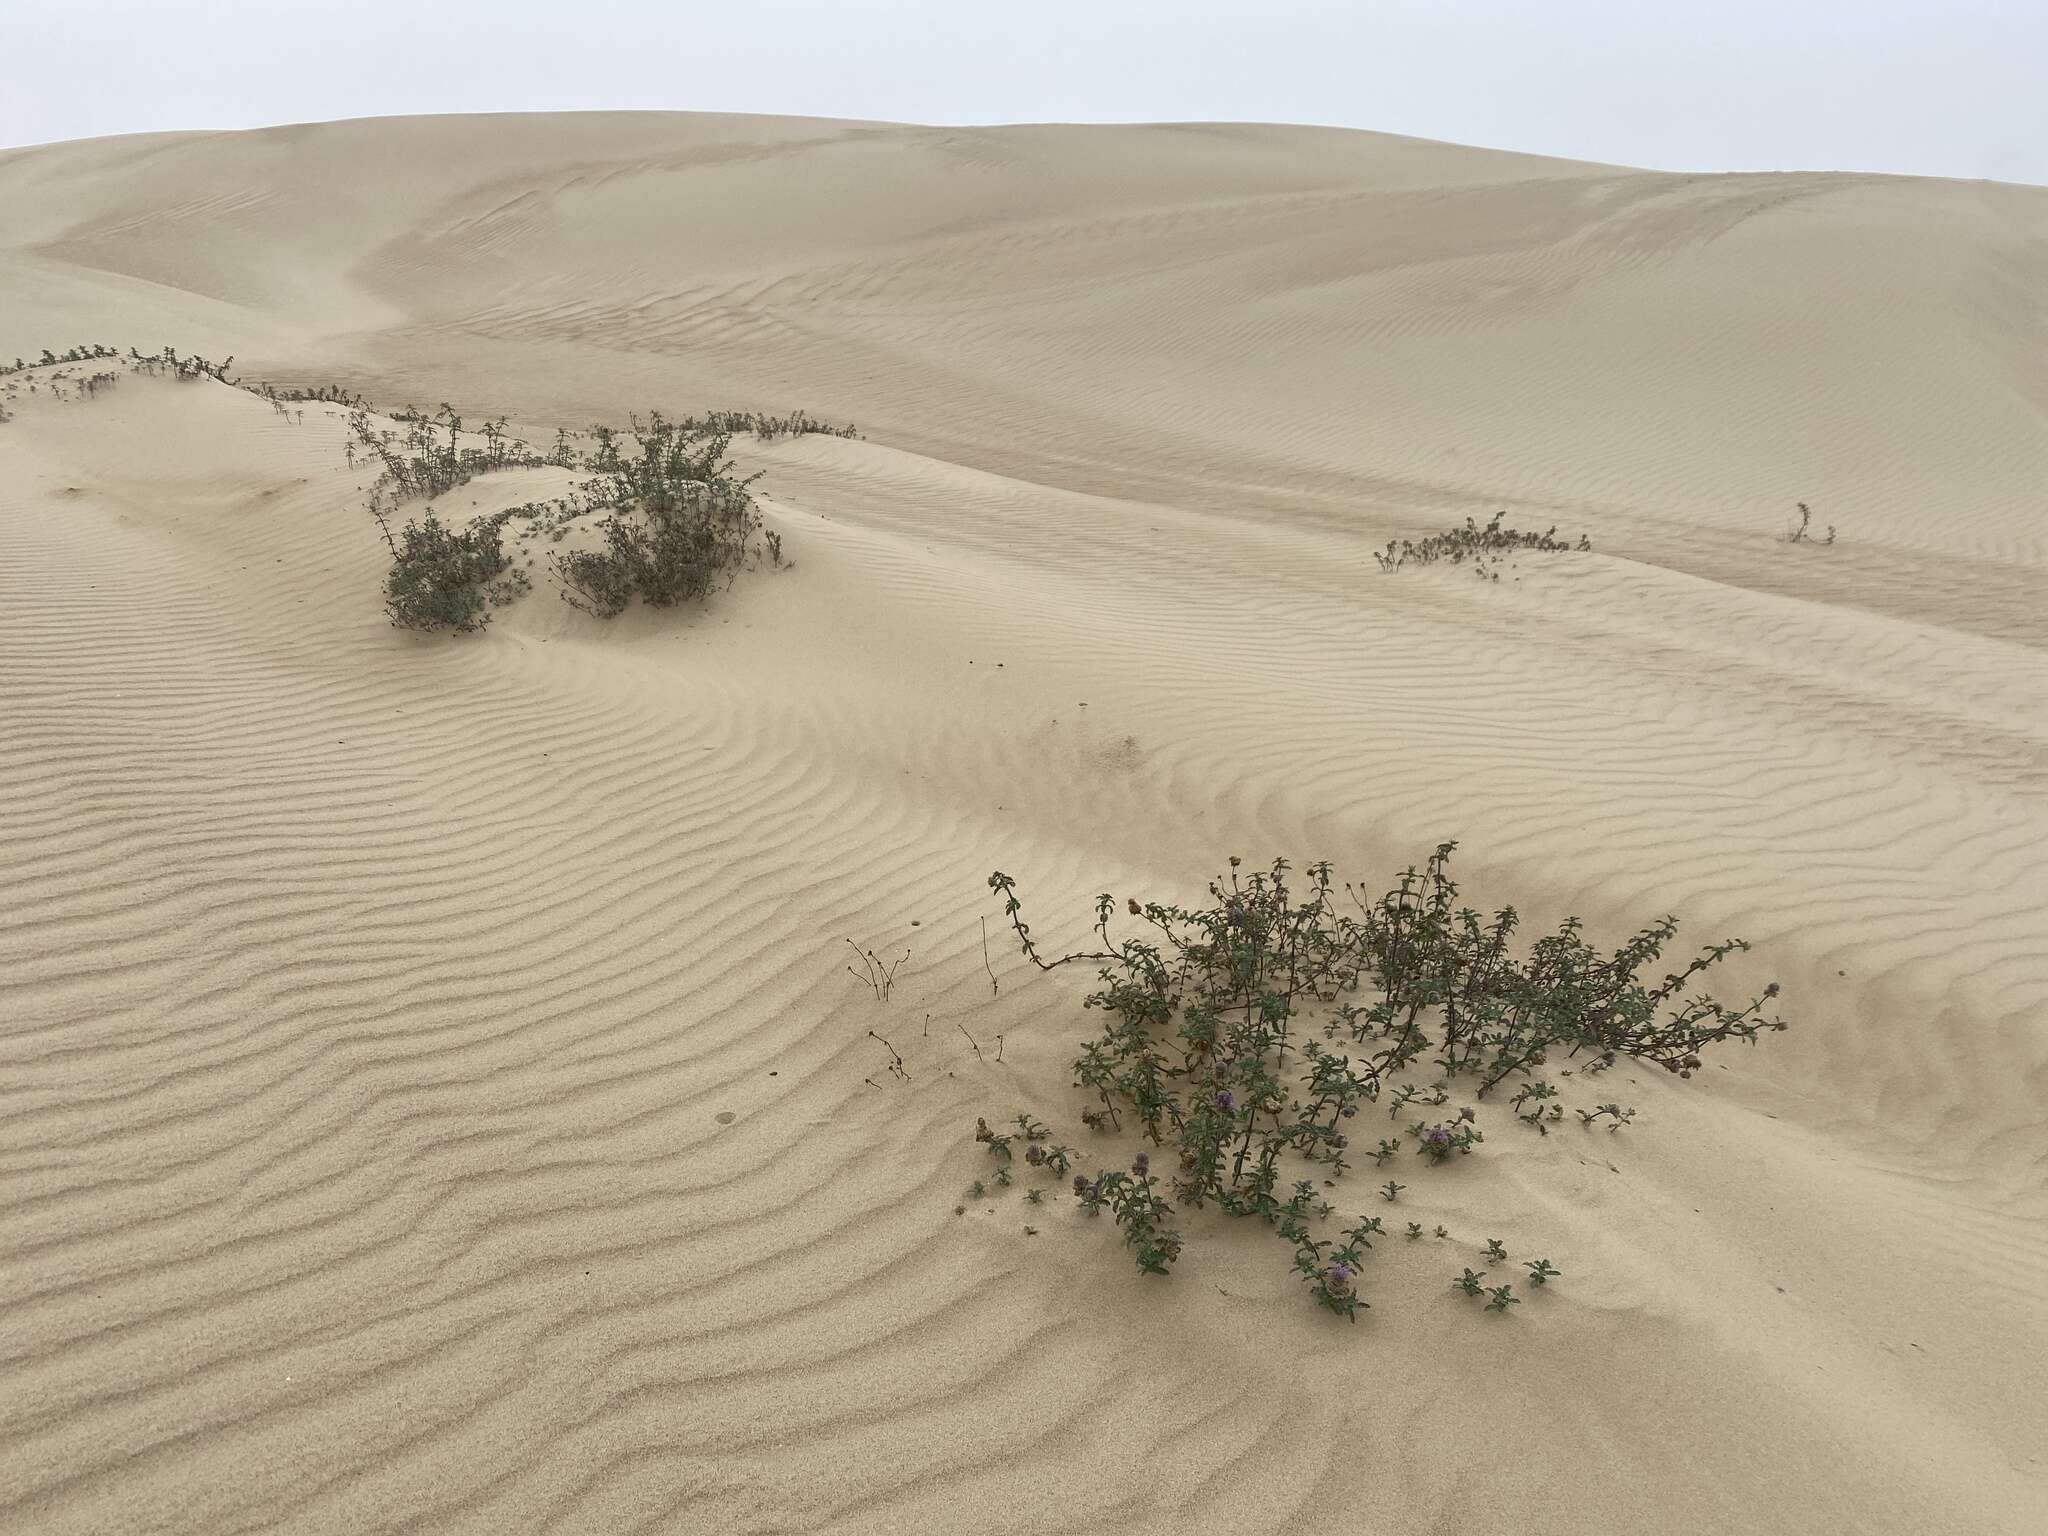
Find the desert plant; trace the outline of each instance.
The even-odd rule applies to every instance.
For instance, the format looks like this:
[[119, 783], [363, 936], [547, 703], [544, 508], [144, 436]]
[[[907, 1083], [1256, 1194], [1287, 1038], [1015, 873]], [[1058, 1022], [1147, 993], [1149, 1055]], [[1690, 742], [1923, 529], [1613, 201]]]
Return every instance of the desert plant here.
[[1132, 1249], [1140, 1271], [1164, 1276], [1181, 1253], [1181, 1236], [1165, 1224], [1173, 1207], [1159, 1194], [1160, 1180], [1151, 1172], [1148, 1153], [1139, 1152], [1133, 1160], [1130, 1171], [1099, 1172], [1093, 1180], [1076, 1175], [1073, 1188], [1089, 1215], [1108, 1207], [1123, 1233], [1125, 1244]]
[[1787, 531], [1786, 541], [1790, 543], [1815, 543], [1831, 545], [1836, 541], [1837, 531], [1835, 525], [1827, 525], [1825, 537], [1816, 539], [1811, 536], [1810, 529], [1812, 513], [1807, 503], [1801, 502], [1795, 504], [1799, 515], [1798, 522]]
[[472, 632], [489, 623], [487, 585], [508, 567], [496, 525], [486, 522], [458, 532], [446, 526], [429, 508], [423, 521], [409, 522], [395, 543], [393, 563], [385, 580], [386, 611], [395, 627], [426, 631]]
[[[603, 618], [617, 615], [635, 595], [651, 606], [666, 607], [704, 596], [745, 562], [761, 522], [748, 489], [754, 480], [733, 478], [728, 433], [670, 423], [657, 414], [646, 427], [633, 423], [638, 454], [620, 454], [612, 441], [601, 438], [600, 462], [608, 464], [591, 493], [609, 512], [601, 526], [603, 548], [550, 557], [567, 602]], [[781, 564], [779, 535], [771, 553]]]
[[800, 409], [787, 416], [778, 417], [750, 412], [711, 410], [698, 415], [683, 417], [674, 424], [677, 430], [691, 434], [737, 436], [750, 433], [763, 441], [772, 441], [783, 436], [822, 435], [849, 439], [860, 436], [852, 425], [833, 426], [810, 416]]
[[1390, 542], [1384, 551], [1374, 553], [1382, 572], [1394, 572], [1409, 564], [1425, 566], [1444, 560], [1456, 565], [1470, 560], [1478, 576], [1498, 581], [1498, 573], [1493, 568], [1502, 554], [1525, 549], [1542, 552], [1591, 551], [1590, 540], [1582, 535], [1575, 545], [1555, 538], [1555, 525], [1540, 535], [1501, 527], [1504, 512], [1497, 512], [1483, 528], [1468, 516], [1463, 526], [1416, 541], [1404, 539]]
[[[1023, 955], [1042, 970], [1093, 963], [1101, 985], [1085, 1001], [1104, 1021], [1074, 1061], [1075, 1080], [1096, 1102], [1081, 1118], [1101, 1132], [1131, 1128], [1174, 1155], [1171, 1201], [1261, 1219], [1298, 1244], [1319, 1208], [1303, 1169], [1341, 1177], [1348, 1145], [1345, 1123], [1369, 1103], [1445, 1105], [1451, 1079], [1474, 1077], [1476, 1097], [1558, 1055], [1637, 1056], [1688, 1077], [1702, 1049], [1786, 1026], [1761, 1012], [1777, 986], [1741, 1010], [1679, 995], [1691, 978], [1743, 945], [1738, 939], [1714, 946], [1655, 987], [1637, 979], [1677, 928], [1668, 917], [1605, 956], [1585, 941], [1574, 918], [1518, 956], [1509, 941], [1518, 923], [1511, 907], [1487, 923], [1459, 904], [1446, 868], [1455, 844], [1446, 843], [1377, 899], [1342, 886], [1356, 913], [1341, 909], [1330, 865], [1312, 865], [1298, 891], [1284, 859], [1248, 877], [1238, 859], [1209, 886], [1209, 905], [1124, 902], [1139, 933], [1119, 940], [1110, 931], [1119, 904], [1106, 893], [1094, 901], [1096, 947], [1050, 958], [1040, 952], [1008, 874], [990, 876]], [[1434, 1165], [1470, 1151], [1483, 1140], [1473, 1108], [1446, 1122], [1410, 1124], [1418, 1153]], [[1384, 1164], [1401, 1143], [1382, 1139], [1374, 1161]], [[1426, 1060], [1439, 1075], [1421, 1082], [1406, 1079]], [[1390, 1179], [1380, 1193], [1391, 1202], [1404, 1188]], [[1594, 1117], [1627, 1118], [1616, 1106], [1603, 1106]]]
[[1303, 1235], [1297, 1239], [1295, 1266], [1319, 1304], [1355, 1323], [1357, 1308], [1369, 1305], [1358, 1295], [1357, 1284], [1361, 1258], [1370, 1247], [1370, 1237], [1381, 1230], [1378, 1218], [1364, 1219], [1343, 1234], [1343, 1244], [1316, 1240]]
[[[376, 465], [367, 505], [394, 562], [385, 580], [387, 611], [404, 627], [472, 632], [483, 627], [490, 606], [512, 600], [528, 586], [523, 574], [510, 575], [487, 593], [460, 578], [493, 561], [503, 526], [520, 519], [558, 542], [570, 524], [593, 513], [602, 516], [599, 547], [549, 557], [565, 600], [596, 615], [616, 616], [637, 597], [652, 606], [670, 606], [702, 597], [757, 561], [781, 570], [791, 565], [780, 531], [763, 529], [749, 489], [757, 477], [738, 478], [725, 454], [733, 435], [747, 432], [764, 441], [807, 434], [856, 437], [854, 426], [830, 424], [799, 410], [785, 416], [715, 410], [671, 421], [658, 413], [633, 423], [630, 451], [609, 426], [592, 427], [587, 450], [567, 429], [560, 429], [545, 455], [510, 434], [503, 416], [470, 428], [451, 404], [430, 413], [406, 405], [380, 424], [363, 396], [337, 383], [282, 386], [232, 377], [233, 357], [217, 362], [168, 347], [152, 352], [89, 344], [0, 365], [0, 378], [51, 368], [44, 389], [59, 401], [93, 396], [118, 382], [118, 373], [104, 369], [73, 379], [61, 369], [107, 359], [133, 372], [226, 384], [255, 394], [286, 420], [304, 420], [299, 406], [317, 401], [347, 408], [347, 462]], [[410, 534], [393, 528], [405, 502], [439, 499], [482, 473], [546, 466], [584, 471], [593, 476], [577, 492], [493, 514], [491, 525], [457, 533], [429, 511]], [[0, 422], [13, 413], [0, 403]]]
[[853, 949], [861, 966], [859, 971], [850, 964], [846, 968], [849, 974], [870, 988], [875, 1001], [884, 1002], [890, 997], [896, 976], [902, 965], [907, 962], [910, 952], [907, 947], [904, 954], [893, 962], [883, 962], [872, 949], [863, 949], [850, 939], [843, 939]]

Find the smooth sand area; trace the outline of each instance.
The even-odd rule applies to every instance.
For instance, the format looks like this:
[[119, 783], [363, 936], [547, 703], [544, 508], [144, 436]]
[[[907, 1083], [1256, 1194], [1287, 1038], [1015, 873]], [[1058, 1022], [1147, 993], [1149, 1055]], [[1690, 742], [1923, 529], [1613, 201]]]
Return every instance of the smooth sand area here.
[[[379, 612], [382, 554], [332, 406], [289, 421], [243, 391], [138, 377], [89, 402], [15, 390], [0, 463], [0, 1531], [608, 1532], [2041, 1533], [2048, 1511], [2048, 188], [1840, 174], [1664, 175], [1334, 130], [1234, 126], [931, 128], [784, 119], [622, 114], [414, 119], [105, 140], [0, 153], [0, 356], [89, 341], [236, 356], [236, 374], [495, 415], [536, 436], [654, 408], [808, 409], [867, 435], [736, 444], [796, 569], [750, 575], [702, 607], [598, 623], [537, 588], [478, 637], [407, 635]], [[1450, 837], [1473, 905], [1582, 917], [1603, 944], [1672, 911], [1678, 946], [1747, 937], [1718, 992], [1780, 980], [1792, 1032], [1721, 1053], [1691, 1082], [1625, 1066], [1602, 1089], [1639, 1110], [1624, 1131], [1494, 1129], [1476, 1157], [1407, 1176], [1406, 1213], [1453, 1229], [1456, 1252], [1384, 1246], [1356, 1328], [1315, 1310], [1270, 1236], [1206, 1224], [1170, 1280], [1147, 1279], [1068, 1203], [1028, 1214], [1013, 1191], [954, 1212], [982, 1159], [972, 1123], [1030, 1110], [1085, 1147], [1071, 1075], [1088, 976], [982, 960], [991, 868], [1017, 876], [1042, 941], [1083, 940], [1093, 893], [1192, 899], [1227, 857], [1321, 859], [1374, 886]], [[1373, 549], [1497, 511], [1594, 544], [1477, 581], [1463, 568], [1380, 572]], [[1447, 1284], [1485, 1235], [1566, 1271], [1509, 1317], [1484, 1316]], [[886, 1002], [847, 977], [845, 940], [911, 954]], [[522, 498], [485, 480], [448, 499], [451, 515]], [[1798, 500], [1838, 542], [1784, 542]], [[1340, 1208], [1376, 1205], [1368, 1165]]]

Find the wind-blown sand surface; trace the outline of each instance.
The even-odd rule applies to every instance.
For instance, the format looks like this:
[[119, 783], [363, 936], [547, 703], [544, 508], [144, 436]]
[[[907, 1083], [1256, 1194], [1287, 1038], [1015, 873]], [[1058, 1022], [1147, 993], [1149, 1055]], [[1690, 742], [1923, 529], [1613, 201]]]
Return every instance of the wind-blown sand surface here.
[[[400, 120], [98, 141], [0, 153], [0, 353], [94, 341], [237, 356], [236, 373], [497, 413], [537, 435], [647, 409], [806, 407], [868, 436], [738, 445], [796, 562], [689, 611], [595, 622], [537, 591], [468, 640], [395, 632], [378, 611], [382, 555], [332, 407], [289, 423], [246, 392], [135, 377], [91, 403], [19, 395], [0, 461], [0, 1527], [8, 1531], [2040, 1532], [2048, 1508], [2048, 189], [1848, 175], [1668, 176], [1332, 130], [1206, 126], [960, 129], [640, 114]], [[1081, 940], [1092, 895], [1195, 898], [1226, 856], [1322, 858], [1375, 887], [1452, 836], [1466, 898], [1616, 938], [1667, 910], [1684, 921], [1673, 955], [1735, 933], [1753, 941], [1715, 991], [1782, 981], [1793, 1032], [1718, 1055], [1694, 1082], [1618, 1068], [1600, 1089], [1640, 1111], [1622, 1133], [1494, 1129], [1476, 1157], [1410, 1174], [1400, 1213], [1451, 1227], [1452, 1246], [1381, 1245], [1355, 1329], [1315, 1309], [1270, 1236], [1198, 1223], [1173, 1277], [1150, 1280], [1066, 1202], [1029, 1215], [1014, 1193], [953, 1210], [983, 1168], [972, 1121], [1030, 1109], [1076, 1141], [1085, 974], [1037, 975], [980, 937], [992, 867], [1016, 876], [1043, 942]], [[1452, 569], [1380, 573], [1371, 549], [1497, 510], [1594, 541], [1592, 555], [1524, 556], [1498, 585]], [[1566, 1273], [1509, 1318], [1483, 1316], [1447, 1284], [1487, 1235]], [[885, 1003], [847, 977], [845, 938], [911, 956]], [[1795, 499], [1841, 530], [1833, 548], [1782, 542]], [[444, 511], [526, 499], [508, 475], [464, 487]], [[1370, 1166], [1347, 1180], [1341, 1210], [1376, 1207]]]

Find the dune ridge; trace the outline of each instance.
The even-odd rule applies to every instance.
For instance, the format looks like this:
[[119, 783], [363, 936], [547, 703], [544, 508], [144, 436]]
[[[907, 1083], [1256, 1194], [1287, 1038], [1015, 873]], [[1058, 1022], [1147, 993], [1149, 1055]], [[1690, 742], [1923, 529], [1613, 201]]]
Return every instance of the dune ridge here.
[[[592, 622], [537, 589], [471, 641], [401, 635], [376, 609], [382, 558], [332, 406], [286, 421], [246, 392], [135, 377], [93, 402], [17, 396], [0, 453], [0, 1529], [242, 1531], [2014, 1531], [2048, 1526], [2048, 749], [2048, 190], [1856, 175], [1674, 176], [1325, 130], [1204, 125], [942, 129], [676, 113], [390, 120], [57, 145], [0, 154], [0, 344], [8, 356], [89, 340], [237, 354], [237, 373], [510, 416], [534, 437], [647, 408], [807, 409], [868, 436], [737, 445], [797, 568], [747, 577], [700, 609]], [[981, 951], [991, 867], [1017, 875], [1042, 938], [1080, 937], [1092, 894], [1195, 895], [1227, 854], [1323, 859], [1374, 885], [1452, 836], [1467, 897], [1545, 926], [1574, 911], [1606, 942], [1670, 910], [1683, 949], [1738, 933], [1756, 945], [1717, 992], [1779, 979], [1794, 1028], [1684, 1084], [1632, 1069], [1604, 1088], [1640, 1110], [1621, 1134], [1492, 1132], [1482, 1155], [1404, 1196], [1462, 1246], [1377, 1254], [1356, 1330], [1307, 1307], [1276, 1243], [1242, 1231], [1200, 1242], [1170, 1282], [1147, 1281], [1069, 1209], [961, 1203], [977, 1115], [1039, 1114], [1075, 1142], [1082, 983]], [[1591, 536], [1592, 555], [1522, 556], [1497, 585], [1456, 569], [1379, 573], [1373, 549], [1505, 507], [1513, 524]], [[1556, 1258], [1566, 1278], [1510, 1320], [1470, 1316], [1447, 1283], [1481, 1236]], [[845, 975], [845, 939], [912, 956], [886, 1003]], [[444, 516], [519, 500], [516, 475], [463, 486]], [[1841, 531], [1824, 549], [1781, 542], [1796, 500]]]

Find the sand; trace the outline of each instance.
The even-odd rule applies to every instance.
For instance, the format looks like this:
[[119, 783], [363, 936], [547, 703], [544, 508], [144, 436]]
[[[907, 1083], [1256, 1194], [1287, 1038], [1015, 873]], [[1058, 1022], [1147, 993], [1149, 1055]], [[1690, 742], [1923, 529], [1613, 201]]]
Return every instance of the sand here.
[[[537, 590], [470, 640], [396, 632], [379, 613], [380, 552], [333, 407], [287, 421], [247, 392], [136, 377], [91, 402], [17, 394], [0, 465], [0, 1528], [10, 1532], [2040, 1532], [2048, 1502], [2048, 189], [1858, 175], [1663, 175], [1332, 130], [1229, 126], [943, 129], [785, 119], [628, 114], [398, 120], [95, 141], [0, 153], [0, 354], [93, 341], [236, 356], [235, 373], [511, 418], [536, 435], [655, 407], [807, 408], [867, 434], [739, 445], [796, 569], [751, 575], [699, 609], [597, 623]], [[1083, 974], [1037, 975], [982, 933], [991, 868], [1017, 877], [1042, 940], [1082, 940], [1091, 896], [1196, 897], [1227, 855], [1324, 859], [1375, 885], [1450, 837], [1468, 897], [1614, 939], [1668, 910], [1680, 945], [1749, 938], [1717, 992], [1781, 981], [1792, 1032], [1719, 1054], [1693, 1082], [1624, 1066], [1602, 1090], [1639, 1110], [1622, 1132], [1494, 1130], [1476, 1157], [1407, 1176], [1401, 1214], [1450, 1227], [1450, 1244], [1376, 1253], [1356, 1328], [1313, 1309], [1271, 1237], [1199, 1223], [1173, 1277], [1150, 1280], [1070, 1206], [972, 1201], [974, 1117], [1031, 1111], [1077, 1142]], [[1372, 549], [1498, 511], [1594, 543], [1591, 555], [1525, 556], [1495, 584], [1451, 568], [1380, 573]], [[1566, 1274], [1507, 1318], [1483, 1316], [1447, 1284], [1490, 1235]], [[846, 940], [910, 955], [885, 1001], [848, 978]], [[451, 515], [525, 499], [510, 475], [458, 491]], [[1838, 542], [1784, 542], [1798, 500]], [[1346, 1181], [1342, 1210], [1376, 1206], [1370, 1167]]]

